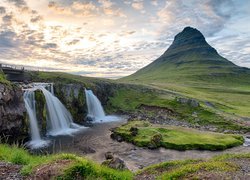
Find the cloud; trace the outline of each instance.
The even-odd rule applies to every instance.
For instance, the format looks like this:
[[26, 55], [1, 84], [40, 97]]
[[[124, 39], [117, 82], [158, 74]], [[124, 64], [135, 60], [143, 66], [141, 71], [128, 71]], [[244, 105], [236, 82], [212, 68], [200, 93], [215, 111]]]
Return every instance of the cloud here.
[[11, 14], [6, 14], [6, 15], [2, 17], [3, 24], [4, 23], [6, 24], [4, 25], [10, 26], [12, 23], [13, 15]]
[[161, 55], [171, 43], [174, 36], [186, 26], [193, 26], [199, 29], [207, 38], [208, 42], [217, 49], [224, 56], [237, 64], [250, 67], [250, 45], [248, 41], [250, 38], [250, 34], [248, 31], [250, 12], [247, 5], [235, 0], [206, 0], [202, 1], [194, 0], [167, 0], [163, 1], [157, 0], [126, 0], [122, 1], [108, 0], [76, 0], [72, 1], [64, 0], [47, 1], [47, 0], [36, 1], [30, 0], [5, 0], [0, 7], [0, 61], [3, 62], [17, 64], [26, 64], [31, 68], [38, 68], [44, 70], [69, 72], [77, 74], [100, 77], [121, 77], [132, 73], [153, 61]]
[[42, 16], [39, 15], [30, 19], [30, 22], [35, 23], [41, 21], [43, 19]]
[[5, 7], [0, 6], [0, 14], [5, 14], [6, 12], [6, 11]]
[[158, 6], [158, 0], [151, 0], [151, 4], [155, 6]]
[[27, 7], [27, 5], [25, 1], [23, 0], [8, 0], [8, 2], [10, 2], [14, 4], [15, 6], [20, 8], [21, 6], [21, 8], [26, 7]]
[[113, 6], [114, 4], [112, 1], [108, 0], [98, 0], [98, 1], [102, 6], [104, 8], [109, 8]]
[[144, 8], [143, 1], [138, 0], [140, 1], [137, 0], [133, 2], [132, 3], [131, 5], [134, 9], [139, 10], [143, 10]]
[[50, 49], [57, 48], [57, 44], [55, 43], [45, 43], [47, 44], [43, 45], [43, 48], [46, 49]]
[[[172, 29], [172, 31], [179, 31], [186, 26], [193, 26], [197, 28], [203, 32], [207, 36], [211, 36], [216, 33], [223, 29], [224, 25], [230, 20], [231, 16], [234, 12], [234, 7], [231, 0], [227, 1], [228, 2], [222, 1], [206, 0], [201, 3], [201, 2], [197, 0], [193, 0], [193, 3], [187, 3], [187, 1], [182, 0], [178, 1], [172, 0], [167, 0], [165, 6], [165, 7], [158, 11], [157, 16], [158, 14], [158, 22], [164, 24], [160, 33], [162, 33], [168, 29]], [[195, 7], [192, 5], [195, 4]]]
[[10, 30], [7, 30], [5, 31], [0, 32], [0, 51], [2, 47], [3, 48], [12, 48], [17, 47], [18, 43], [18, 42], [13, 39], [16, 39], [16, 35], [17, 37], [16, 33]]

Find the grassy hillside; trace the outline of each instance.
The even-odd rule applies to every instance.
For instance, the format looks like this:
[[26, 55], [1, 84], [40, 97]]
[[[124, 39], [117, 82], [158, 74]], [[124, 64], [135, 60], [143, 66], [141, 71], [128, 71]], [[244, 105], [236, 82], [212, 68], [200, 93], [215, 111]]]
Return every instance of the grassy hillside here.
[[235, 65], [218, 54], [216, 50], [209, 45], [202, 34], [198, 30], [191, 28], [186, 28], [176, 36], [172, 44], [165, 53], [153, 62], [135, 73], [127, 77], [120, 79], [124, 82], [128, 83], [142, 84], [162, 89], [174, 91], [193, 98], [196, 98], [202, 101], [208, 101], [215, 106], [215, 108], [231, 113], [234, 113], [241, 116], [250, 117], [250, 109], [248, 108], [250, 105], [250, 69], [239, 67]]

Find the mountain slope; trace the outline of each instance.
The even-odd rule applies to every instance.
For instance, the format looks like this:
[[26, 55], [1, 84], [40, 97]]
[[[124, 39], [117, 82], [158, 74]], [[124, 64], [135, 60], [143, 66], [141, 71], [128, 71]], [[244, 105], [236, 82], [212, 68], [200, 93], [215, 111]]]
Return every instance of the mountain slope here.
[[176, 35], [172, 44], [163, 55], [150, 64], [131, 75], [122, 79], [129, 81], [137, 81], [156, 82], [154, 81], [163, 82], [172, 82], [195, 81], [208, 81], [215, 82], [219, 80], [230, 79], [231, 82], [232, 79], [237, 79], [244, 83], [249, 83], [242, 77], [249, 76], [250, 78], [250, 70], [246, 68], [239, 67], [234, 64], [226, 59], [219, 55], [216, 50], [207, 43], [204, 37], [201, 32], [196, 29], [190, 27], [186, 27], [183, 31]]
[[248, 117], [250, 116], [250, 69], [237, 66], [231, 62], [219, 55], [217, 51], [207, 43], [201, 32], [196, 29], [187, 26], [183, 31], [176, 35], [172, 44], [165, 52], [164, 54], [150, 64], [131, 75], [123, 78], [118, 81], [147, 85], [161, 89], [174, 91], [189, 97], [197, 99], [204, 102], [209, 102], [209, 106], [213, 107], [217, 110], [224, 111], [235, 114]]

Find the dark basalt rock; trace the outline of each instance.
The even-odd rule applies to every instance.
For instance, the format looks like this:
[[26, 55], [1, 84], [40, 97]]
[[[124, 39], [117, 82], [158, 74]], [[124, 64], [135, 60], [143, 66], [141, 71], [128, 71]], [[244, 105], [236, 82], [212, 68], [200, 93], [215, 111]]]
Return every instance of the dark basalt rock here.
[[28, 134], [27, 129], [28, 124], [25, 121], [25, 107], [23, 99], [23, 94], [21, 88], [15, 85], [10, 85], [0, 84], [0, 136], [8, 137], [8, 140], [18, 140], [19, 138], [23, 138], [24, 136]]

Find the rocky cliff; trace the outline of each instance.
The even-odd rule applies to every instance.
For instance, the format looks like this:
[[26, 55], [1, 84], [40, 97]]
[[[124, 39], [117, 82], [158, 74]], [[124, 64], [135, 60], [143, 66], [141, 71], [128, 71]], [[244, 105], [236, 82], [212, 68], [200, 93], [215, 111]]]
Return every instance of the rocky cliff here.
[[25, 125], [25, 108], [22, 96], [22, 92], [21, 88], [16, 86], [17, 85], [6, 84], [0, 83], [0, 135], [3, 136], [7, 136], [10, 140], [14, 138], [17, 140], [22, 135], [26, 134], [27, 130], [26, 126]]

